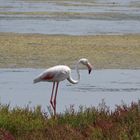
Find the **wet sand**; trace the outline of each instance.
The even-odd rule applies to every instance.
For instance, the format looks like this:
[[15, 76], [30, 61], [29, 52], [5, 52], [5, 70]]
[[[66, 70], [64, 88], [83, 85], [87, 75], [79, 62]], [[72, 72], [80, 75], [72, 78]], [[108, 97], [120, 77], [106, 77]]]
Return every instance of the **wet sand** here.
[[88, 36], [90, 35], [85, 36], [81, 36], [59, 35], [51, 35], [31, 34], [27, 34], [5, 33], [0, 33], [0, 68], [18, 68], [22, 67], [35, 68], [46, 68], [58, 64], [63, 64], [70, 65], [73, 69], [76, 62], [79, 58], [84, 57], [88, 58], [94, 66], [95, 69], [106, 69], [106, 68], [110, 69], [114, 68], [115, 69], [121, 68], [134, 69], [140, 69], [140, 35], [108, 35]]

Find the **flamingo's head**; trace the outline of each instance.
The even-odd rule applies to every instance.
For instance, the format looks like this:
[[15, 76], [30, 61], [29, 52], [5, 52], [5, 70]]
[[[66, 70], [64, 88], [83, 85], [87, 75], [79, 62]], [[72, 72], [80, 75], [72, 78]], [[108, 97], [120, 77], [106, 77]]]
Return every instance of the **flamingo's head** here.
[[81, 63], [86, 66], [87, 66], [89, 73], [90, 74], [92, 70], [93, 67], [88, 60], [89, 59], [83, 58], [81, 60], [80, 58], [80, 63]]

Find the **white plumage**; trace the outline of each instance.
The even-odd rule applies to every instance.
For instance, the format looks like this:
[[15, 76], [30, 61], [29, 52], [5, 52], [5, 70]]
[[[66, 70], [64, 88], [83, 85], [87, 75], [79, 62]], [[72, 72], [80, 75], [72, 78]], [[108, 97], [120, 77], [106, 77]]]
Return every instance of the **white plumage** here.
[[[86, 58], [83, 58], [81, 59], [77, 62], [76, 69], [76, 70], [78, 77], [78, 79], [76, 80], [73, 79], [71, 75], [71, 70], [68, 66], [64, 65], [58, 65], [47, 69], [38, 76], [37, 75], [37, 79], [36, 77], [33, 82], [36, 83], [43, 81], [48, 82], [53, 82], [53, 86], [52, 91], [50, 102], [52, 107], [54, 111], [54, 115], [56, 115], [56, 99], [57, 93], [59, 82], [64, 80], [67, 79], [70, 83], [74, 84], [78, 83], [80, 79], [79, 68], [80, 67], [78, 67], [80, 63], [86, 66], [87, 66], [87, 67], [89, 71], [89, 75], [92, 69], [92, 66]], [[56, 84], [55, 96], [52, 94], [54, 94], [55, 82]]]
[[47, 69], [43, 72], [35, 79], [34, 78], [34, 83], [36, 83], [42, 81], [52, 82], [56, 81], [54, 82], [59, 82], [64, 80], [68, 78], [71, 72], [71, 70], [68, 66], [62, 65], [57, 65], [59, 66], [55, 66]]

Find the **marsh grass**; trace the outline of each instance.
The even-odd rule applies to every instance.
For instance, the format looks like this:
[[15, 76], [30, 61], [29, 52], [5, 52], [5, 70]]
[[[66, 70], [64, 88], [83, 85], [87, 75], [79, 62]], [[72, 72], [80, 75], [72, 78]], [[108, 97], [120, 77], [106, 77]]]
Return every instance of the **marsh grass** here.
[[140, 68], [140, 35], [130, 35], [116, 36], [118, 35], [110, 36], [77, 36], [55, 35], [51, 35], [29, 34], [24, 34], [4, 33], [0, 33], [0, 67], [8, 68], [15, 67], [24, 67], [39, 68], [43, 67], [44, 68], [59, 64], [64, 64], [68, 65], [73, 68], [75, 68], [75, 64], [78, 59], [82, 57], [88, 58], [95, 68]]
[[28, 131], [28, 132], [33, 130], [36, 129], [42, 129], [44, 127], [44, 123], [45, 117], [42, 113], [39, 106], [31, 110], [27, 105], [27, 107], [23, 109], [18, 107], [12, 109], [11, 110], [9, 105], [0, 105], [0, 127], [10, 131], [12, 133], [18, 135], [20, 135], [25, 132]]
[[18, 107], [11, 109], [9, 105], [0, 105], [0, 126], [1, 130], [0, 133], [0, 137], [2, 134], [2, 130], [6, 132], [13, 137], [18, 140], [23, 140], [27, 139], [34, 140], [44, 140], [53, 139], [51, 140], [60, 139], [64, 139], [68, 140], [73, 139], [83, 139], [81, 140], [87, 139], [100, 140], [104, 139], [105, 140], [110, 139], [117, 140], [122, 139], [124, 140], [133, 139], [137, 140], [140, 139], [140, 101], [133, 103], [130, 105], [123, 104], [116, 107], [114, 111], [111, 111], [106, 105], [104, 101], [96, 108], [94, 107], [87, 108], [87, 107], [80, 106], [78, 111], [74, 111], [74, 106], [70, 106], [64, 113], [57, 114], [57, 118], [47, 116], [46, 113], [42, 112], [41, 107], [39, 106], [33, 109], [29, 108], [28, 106], [24, 108], [20, 108]]

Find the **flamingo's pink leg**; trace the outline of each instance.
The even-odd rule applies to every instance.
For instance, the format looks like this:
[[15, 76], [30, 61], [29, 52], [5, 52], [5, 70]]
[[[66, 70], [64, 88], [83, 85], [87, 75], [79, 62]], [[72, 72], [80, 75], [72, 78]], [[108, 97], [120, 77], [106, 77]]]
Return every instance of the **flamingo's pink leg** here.
[[55, 94], [54, 101], [54, 115], [56, 115], [56, 100], [58, 88], [59, 82], [57, 82]]
[[54, 109], [54, 105], [52, 99], [53, 101], [53, 96], [55, 84], [55, 82], [53, 82], [52, 95], [51, 93], [50, 103], [53, 109]]

